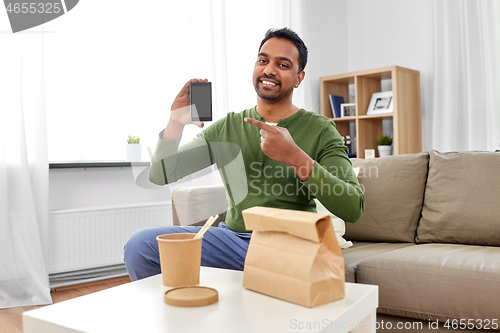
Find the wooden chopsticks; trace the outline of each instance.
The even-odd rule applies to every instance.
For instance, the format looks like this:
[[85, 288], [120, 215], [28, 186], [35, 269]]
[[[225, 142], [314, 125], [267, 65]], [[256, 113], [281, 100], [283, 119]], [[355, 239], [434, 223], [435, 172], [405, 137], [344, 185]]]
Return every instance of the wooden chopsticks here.
[[219, 215], [214, 216], [210, 216], [210, 217], [206, 222], [204, 225], [196, 235], [193, 239], [197, 239], [201, 238], [211, 225], [216, 221], [219, 216]]

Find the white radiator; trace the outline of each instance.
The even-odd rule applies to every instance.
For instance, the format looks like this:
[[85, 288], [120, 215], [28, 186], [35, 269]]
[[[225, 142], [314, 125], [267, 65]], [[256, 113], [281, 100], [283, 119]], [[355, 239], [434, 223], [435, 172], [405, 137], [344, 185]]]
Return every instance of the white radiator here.
[[48, 274], [53, 275], [64, 272], [95, 270], [96, 267], [103, 267], [104, 271], [109, 266], [123, 265], [123, 246], [129, 238], [136, 230], [150, 226], [163, 226], [172, 225], [172, 214], [170, 201], [148, 205], [144, 205], [120, 207], [111, 207], [92, 209], [51, 211], [49, 219], [49, 230], [50, 240], [49, 245]]

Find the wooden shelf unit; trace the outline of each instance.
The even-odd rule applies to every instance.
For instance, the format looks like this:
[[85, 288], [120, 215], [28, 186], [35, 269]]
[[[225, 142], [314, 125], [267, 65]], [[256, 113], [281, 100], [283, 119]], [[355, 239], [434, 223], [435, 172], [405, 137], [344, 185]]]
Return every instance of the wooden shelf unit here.
[[[378, 155], [377, 145], [378, 147], [377, 137], [383, 135], [382, 119], [393, 119], [393, 155], [416, 153], [422, 152], [421, 118], [420, 81], [418, 71], [396, 66], [382, 68], [324, 77], [320, 77], [320, 113], [325, 116], [334, 120], [341, 136], [350, 135], [350, 123], [355, 122], [357, 142], [357, 158], [364, 158], [364, 149], [375, 149], [377, 157]], [[371, 100], [372, 94], [382, 91], [382, 80], [392, 80], [393, 102], [393, 112], [388, 114], [366, 115]], [[333, 118], [332, 112], [329, 100], [329, 94], [343, 96], [345, 102], [349, 102], [349, 85], [354, 85], [356, 110], [356, 116]]]

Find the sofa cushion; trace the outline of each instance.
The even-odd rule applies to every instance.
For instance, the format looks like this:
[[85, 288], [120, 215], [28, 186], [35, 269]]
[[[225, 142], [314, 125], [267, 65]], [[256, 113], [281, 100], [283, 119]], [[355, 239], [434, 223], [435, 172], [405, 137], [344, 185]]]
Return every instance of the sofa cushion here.
[[353, 242], [353, 246], [349, 248], [343, 249], [342, 252], [344, 258], [345, 270], [345, 274], [346, 282], [356, 282], [356, 277], [357, 267], [360, 262], [365, 259], [378, 254], [398, 249], [409, 246], [416, 246], [415, 243], [385, 243], [363, 242]]
[[358, 178], [365, 195], [365, 207], [363, 216], [354, 224], [346, 223], [346, 232], [344, 237], [348, 240], [395, 242], [414, 242], [421, 211], [428, 168], [428, 153], [392, 156], [373, 159], [352, 159], [353, 166], [361, 168]]
[[480, 246], [449, 244], [422, 244], [387, 252], [367, 258], [358, 264], [357, 277], [357, 283], [375, 284], [379, 286], [379, 312], [392, 315], [428, 320], [445, 320], [449, 318], [466, 319], [499, 319], [500, 313], [500, 248]]
[[500, 186], [498, 182], [500, 174], [500, 153], [488, 152], [462, 152], [440, 153], [436, 151], [431, 151], [430, 156], [428, 181], [426, 186], [422, 217], [417, 230], [416, 242], [421, 243], [437, 242], [500, 246]]
[[219, 215], [218, 221], [224, 221], [228, 206], [225, 189], [223, 185], [217, 185], [213, 186], [201, 186], [181, 187], [174, 190], [171, 195], [173, 210], [173, 225], [187, 226], [188, 225], [204, 225], [207, 219], [211, 216]]

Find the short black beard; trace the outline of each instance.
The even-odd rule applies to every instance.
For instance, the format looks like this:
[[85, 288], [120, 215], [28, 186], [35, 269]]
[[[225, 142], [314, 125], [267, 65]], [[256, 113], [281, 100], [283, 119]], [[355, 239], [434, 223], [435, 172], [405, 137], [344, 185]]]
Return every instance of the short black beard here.
[[[274, 103], [278, 102], [285, 98], [286, 98], [292, 94], [293, 92], [293, 86], [289, 91], [282, 93], [284, 94], [279, 94], [275, 96], [264, 96], [259, 93], [258, 88], [258, 84], [260, 83], [261, 79], [262, 78], [258, 78], [254, 84], [254, 88], [259, 98], [260, 97], [262, 99], [268, 101], [266, 102]], [[281, 82], [280, 85], [281, 87]]]

